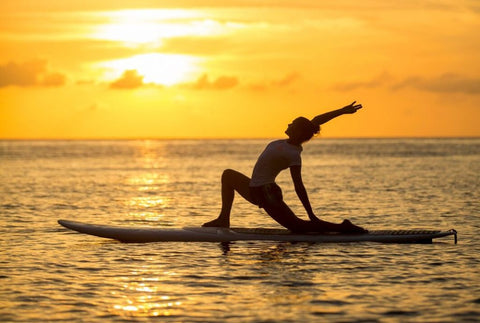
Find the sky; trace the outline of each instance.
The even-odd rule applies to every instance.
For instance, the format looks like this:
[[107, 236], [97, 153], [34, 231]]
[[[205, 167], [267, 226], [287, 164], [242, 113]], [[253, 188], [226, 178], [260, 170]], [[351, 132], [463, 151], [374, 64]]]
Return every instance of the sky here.
[[297, 116], [312, 117], [357, 101], [365, 107], [355, 114], [342, 116], [322, 126], [321, 137], [480, 137], [480, 2], [471, 0], [361, 1], [251, 0], [170, 1], [122, 0], [17, 0], [0, 2], [0, 139], [108, 139], [131, 138], [261, 138], [282, 137], [288, 123]]

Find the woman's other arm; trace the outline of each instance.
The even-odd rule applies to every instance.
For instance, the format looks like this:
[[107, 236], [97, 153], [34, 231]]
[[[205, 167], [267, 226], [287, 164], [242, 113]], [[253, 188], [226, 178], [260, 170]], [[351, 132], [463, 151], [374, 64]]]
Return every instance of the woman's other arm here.
[[303, 205], [308, 215], [311, 220], [318, 220], [318, 219], [313, 212], [308, 196], [308, 195], [304, 186], [301, 174], [301, 166], [291, 166], [290, 169], [291, 176], [293, 181], [296, 193]]

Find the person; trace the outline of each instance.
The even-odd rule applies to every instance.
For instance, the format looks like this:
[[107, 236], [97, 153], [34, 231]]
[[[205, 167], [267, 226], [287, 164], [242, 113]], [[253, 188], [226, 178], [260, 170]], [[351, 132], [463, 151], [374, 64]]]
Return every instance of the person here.
[[[301, 159], [302, 145], [308, 141], [320, 131], [321, 125], [341, 115], [354, 113], [363, 107], [355, 102], [342, 108], [319, 115], [310, 120], [304, 117], [298, 117], [289, 124], [285, 132], [288, 138], [271, 142], [260, 155], [254, 167], [251, 179], [238, 171], [230, 169], [224, 170], [221, 180], [221, 188], [222, 206], [219, 216], [215, 219], [202, 225], [206, 227], [230, 227], [230, 215], [235, 193], [236, 191], [245, 199], [251, 203], [263, 209], [278, 223], [293, 232], [297, 233], [318, 232], [364, 233], [368, 231], [347, 220], [337, 224], [319, 219], [314, 213], [302, 179], [301, 168]], [[275, 179], [280, 172], [289, 167], [296, 194], [307, 212], [309, 220], [299, 219], [283, 200], [281, 188], [275, 183]]]

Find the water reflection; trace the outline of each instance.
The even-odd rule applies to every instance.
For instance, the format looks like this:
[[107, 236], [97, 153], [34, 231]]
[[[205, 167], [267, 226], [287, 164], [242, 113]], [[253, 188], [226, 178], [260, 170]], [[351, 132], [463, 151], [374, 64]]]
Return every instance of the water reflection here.
[[141, 212], [130, 212], [129, 214], [133, 219], [144, 222], [156, 222], [160, 221], [164, 219], [164, 215], [163, 213], [155, 212], [148, 212], [145, 211]]
[[135, 207], [141, 209], [145, 209], [152, 208], [159, 209], [164, 208], [168, 206], [169, 199], [165, 197], [157, 196], [152, 197], [148, 196], [149, 197], [135, 197], [131, 198], [128, 202], [128, 206]]
[[182, 303], [178, 301], [171, 301], [168, 296], [160, 296], [158, 300], [154, 300], [154, 297], [149, 295], [145, 296], [141, 296], [131, 299], [126, 299], [124, 304], [118, 304], [113, 306], [112, 313], [121, 316], [136, 316], [140, 317], [163, 316], [169, 316], [174, 315], [178, 311], [175, 307], [179, 307]]
[[163, 143], [159, 141], [153, 141], [148, 140], [144, 141], [138, 142], [136, 153], [137, 161], [145, 168], [159, 168], [164, 165], [165, 161], [164, 155], [165, 157], [164, 147]]
[[230, 250], [230, 245], [233, 243], [231, 242], [221, 242], [219, 245], [220, 248], [223, 254], [224, 255], [228, 255], [228, 254]]
[[154, 173], [143, 173], [143, 174], [132, 177], [128, 180], [128, 185], [137, 186], [138, 191], [144, 191], [157, 190], [161, 186], [169, 183], [170, 181], [168, 174]]
[[164, 216], [164, 210], [169, 207], [171, 199], [161, 193], [166, 191], [170, 182], [169, 175], [161, 170], [164, 160], [163, 146], [160, 142], [146, 141], [140, 142], [136, 148], [137, 161], [140, 165], [140, 172], [136, 172], [134, 175], [127, 179], [126, 184], [135, 188], [141, 195], [132, 197], [126, 201], [126, 206], [133, 211], [128, 212], [137, 220], [148, 221], [160, 221]]
[[[112, 293], [117, 299], [111, 310], [112, 314], [118, 315], [122, 317], [147, 317], [168, 316], [177, 315], [183, 310], [181, 309], [182, 301], [174, 299], [170, 296], [166, 295], [165, 290], [161, 291], [159, 278], [153, 277], [146, 277], [140, 278], [140, 281], [131, 281], [131, 277], [123, 277], [127, 282], [121, 285], [121, 289]], [[141, 275], [145, 273], [132, 272], [133, 275]], [[163, 273], [168, 277], [170, 273]]]
[[136, 220], [145, 221], [147, 222], [152, 221], [156, 222], [160, 221], [165, 218], [164, 210], [169, 207], [170, 199], [165, 197], [159, 196], [142, 196], [138, 197], [133, 197], [129, 199], [126, 203], [131, 210], [128, 214]]

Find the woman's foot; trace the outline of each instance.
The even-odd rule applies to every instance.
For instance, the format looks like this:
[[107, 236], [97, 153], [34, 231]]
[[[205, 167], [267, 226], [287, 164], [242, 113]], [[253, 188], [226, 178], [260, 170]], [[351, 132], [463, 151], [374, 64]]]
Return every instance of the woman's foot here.
[[202, 227], [218, 227], [229, 228], [230, 226], [229, 220], [227, 219], [217, 218], [217, 219], [207, 222], [202, 225]]
[[342, 229], [341, 229], [343, 233], [368, 233], [368, 230], [364, 229], [363, 228], [353, 224], [350, 220], [345, 219], [341, 224]]

